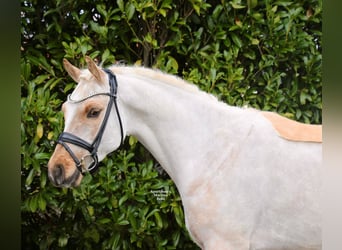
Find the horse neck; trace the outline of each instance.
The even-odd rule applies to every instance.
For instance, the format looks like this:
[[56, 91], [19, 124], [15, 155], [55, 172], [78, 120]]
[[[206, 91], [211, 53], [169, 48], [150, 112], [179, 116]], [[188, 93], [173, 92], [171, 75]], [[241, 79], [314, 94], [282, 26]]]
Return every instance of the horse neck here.
[[226, 146], [227, 139], [216, 135], [218, 128], [225, 126], [219, 121], [222, 121], [222, 104], [218, 103], [214, 98], [204, 93], [197, 91], [192, 92], [169, 84], [155, 82], [123, 75], [118, 75], [119, 89], [119, 106], [123, 109], [126, 131], [127, 135], [133, 135], [147, 148], [163, 167], [175, 182], [179, 189], [184, 182], [184, 178], [188, 179], [197, 174], [201, 174], [201, 168], [211, 163], [212, 159], [218, 159], [218, 148]]

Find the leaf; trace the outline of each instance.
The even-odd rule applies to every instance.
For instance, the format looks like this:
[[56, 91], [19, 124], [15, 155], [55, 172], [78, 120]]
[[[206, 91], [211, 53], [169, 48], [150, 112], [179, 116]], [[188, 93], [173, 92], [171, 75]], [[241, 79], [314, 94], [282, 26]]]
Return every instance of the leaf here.
[[134, 64], [134, 66], [141, 66], [142, 64], [142, 60], [141, 59], [137, 60]]
[[43, 126], [40, 122], [37, 126], [36, 130], [36, 134], [39, 139], [41, 139], [43, 135]]
[[110, 201], [111, 205], [113, 208], [117, 208], [118, 206], [118, 200], [114, 197], [112, 197]]
[[120, 225], [128, 225], [129, 223], [129, 221], [127, 220], [120, 220], [122, 221], [118, 221], [117, 224]]
[[34, 82], [38, 85], [42, 83], [48, 78], [49, 78], [49, 75], [41, 75], [37, 77], [34, 79]]
[[92, 216], [94, 215], [94, 207], [92, 206], [87, 206], [87, 210], [89, 215]]
[[46, 186], [47, 178], [46, 172], [44, 170], [41, 174], [40, 179], [40, 187], [43, 188]]
[[251, 40], [251, 43], [254, 45], [259, 45], [260, 41], [258, 39], [254, 38]]
[[38, 206], [40, 210], [45, 211], [46, 207], [46, 202], [44, 198], [43, 199], [42, 195], [39, 195], [38, 202]]
[[135, 7], [133, 3], [131, 2], [129, 2], [126, 7], [125, 12], [128, 20], [131, 20], [133, 18], [135, 11]]
[[68, 236], [66, 235], [61, 235], [58, 239], [58, 246], [61, 247], [65, 247], [67, 245], [68, 241]]
[[131, 147], [135, 145], [136, 145], [137, 141], [138, 142], [136, 138], [134, 136], [130, 136], [129, 139], [129, 144]]
[[173, 245], [176, 246], [178, 245], [180, 238], [181, 234], [180, 231], [177, 231], [172, 234]]
[[155, 213], [159, 211], [160, 210], [156, 208], [154, 209], [150, 212], [148, 214], [146, 217], [146, 219], [147, 219]]
[[242, 43], [239, 37], [233, 33], [232, 32], [231, 37], [235, 45], [236, 44], [240, 49], [242, 47]]
[[156, 48], [157, 46], [157, 40], [153, 38], [151, 34], [149, 33], [144, 37], [144, 41], [152, 45], [153, 48]]
[[114, 232], [114, 235], [111, 237], [110, 241], [112, 242], [112, 246], [111, 249], [120, 249], [122, 248], [119, 248], [120, 240], [120, 233], [116, 232], [118, 233]]
[[123, 11], [124, 13], [124, 1], [122, 0], [117, 0], [117, 2], [118, 6], [122, 13]]
[[52, 131], [50, 131], [47, 136], [47, 139], [50, 140], [53, 138], [54, 134], [54, 132]]
[[275, 12], [273, 13], [277, 12], [278, 6], [279, 5], [275, 5], [271, 10], [273, 11], [271, 12]]
[[126, 194], [120, 198], [118, 204], [120, 207], [128, 198], [128, 194]]
[[170, 56], [168, 56], [168, 60], [166, 65], [166, 69], [171, 73], [172, 72], [176, 73], [178, 70], [178, 63], [175, 58], [174, 58]]
[[41, 152], [34, 154], [34, 159], [41, 160], [46, 160], [50, 158], [50, 154], [48, 153], [42, 152], [40, 153]]
[[178, 206], [178, 205], [174, 207], [173, 208], [173, 209], [176, 221], [178, 225], [182, 227], [184, 224], [183, 219], [183, 215], [182, 211]]
[[109, 198], [105, 196], [106, 197], [100, 196], [96, 196], [98, 197], [95, 197], [93, 201], [95, 202], [93, 203], [102, 204], [106, 202], [110, 199]]
[[214, 19], [218, 19], [218, 18], [221, 13], [223, 9], [223, 6], [221, 5], [217, 5], [214, 10], [212, 15]]
[[[90, 25], [92, 30], [97, 33], [104, 37], [106, 37], [108, 32], [108, 28], [105, 26], [101, 26], [97, 23], [93, 21], [90, 21]], [[83, 53], [87, 52], [88, 48], [87, 46], [84, 46], [80, 47], [84, 49], [82, 49], [82, 53]]]
[[155, 212], [154, 214], [155, 220], [156, 218], [156, 223], [159, 228], [162, 228], [163, 227], [163, 223], [161, 218], [159, 212]]
[[30, 197], [29, 204], [29, 208], [31, 212], [35, 212], [37, 210], [38, 206], [38, 195], [33, 195], [35, 196]]
[[164, 17], [166, 17], [167, 13], [167, 10], [165, 9], [160, 9], [159, 12], [159, 14], [163, 16]]
[[21, 66], [21, 72], [24, 78], [24, 79], [28, 80], [30, 76], [31, 72], [31, 65], [28, 63], [22, 63]]
[[98, 219], [98, 222], [101, 224], [106, 224], [111, 222], [111, 219], [107, 218], [100, 218], [102, 219]]
[[231, 4], [234, 9], [242, 9], [247, 7], [233, 2], [232, 1], [228, 2]]
[[192, 0], [194, 1], [190, 1], [192, 2], [192, 6], [198, 16], [200, 16], [200, 5], [197, 5], [196, 1]]
[[98, 10], [100, 14], [104, 16], [108, 16], [108, 12], [106, 10], [106, 6], [103, 4], [98, 4], [97, 6], [96, 4], [96, 9]]
[[30, 186], [36, 173], [36, 170], [33, 168], [32, 168], [29, 173], [27, 177], [26, 178], [25, 184], [26, 186]]
[[256, 7], [258, 3], [258, 0], [247, 0], [248, 8], [251, 9]]
[[128, 217], [130, 224], [133, 228], [135, 230], [139, 229], [138, 228], [137, 223], [137, 221], [135, 217], [132, 213], [129, 213]]
[[250, 50], [250, 51], [243, 53], [244, 56], [252, 60], [255, 60], [256, 56], [254, 50]]
[[88, 44], [81, 44], [80, 46], [82, 55], [86, 55], [90, 47]]
[[300, 104], [305, 105], [307, 100], [311, 101], [311, 97], [309, 96], [305, 90], [304, 90], [300, 92]]
[[110, 51], [108, 50], [110, 49], [105, 49], [104, 53], [102, 55], [102, 59], [101, 57], [102, 61], [102, 62], [106, 62], [107, 60], [111, 55]]

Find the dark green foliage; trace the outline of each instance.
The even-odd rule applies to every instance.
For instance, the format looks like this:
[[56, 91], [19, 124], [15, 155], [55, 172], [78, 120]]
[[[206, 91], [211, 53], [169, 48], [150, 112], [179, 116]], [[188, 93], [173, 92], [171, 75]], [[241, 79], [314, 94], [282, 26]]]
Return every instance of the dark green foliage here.
[[198, 249], [190, 239], [184, 225], [184, 217], [180, 199], [175, 186], [165, 173], [159, 171], [152, 157], [134, 138], [129, 138], [121, 150], [108, 157], [101, 165], [100, 171], [93, 176], [87, 175], [78, 189], [59, 189], [52, 186], [47, 177], [46, 165], [55, 146], [53, 142], [63, 128], [63, 117], [59, 110], [62, 103], [75, 85], [62, 68], [62, 61], [64, 57], [81, 67], [85, 64], [84, 55], [89, 55], [105, 66], [121, 61], [133, 64], [159, 68], [164, 71], [181, 76], [197, 85], [202, 89], [215, 95], [222, 101], [238, 106], [246, 105], [265, 110], [273, 110], [300, 121], [320, 124], [322, 106], [321, 49], [322, 0], [281, 1], [261, 0], [206, 1], [196, 0], [116, 1], [68, 0], [62, 1], [22, 0], [21, 86], [22, 94], [21, 104], [22, 114], [21, 132], [22, 190], [22, 244], [24, 249]]

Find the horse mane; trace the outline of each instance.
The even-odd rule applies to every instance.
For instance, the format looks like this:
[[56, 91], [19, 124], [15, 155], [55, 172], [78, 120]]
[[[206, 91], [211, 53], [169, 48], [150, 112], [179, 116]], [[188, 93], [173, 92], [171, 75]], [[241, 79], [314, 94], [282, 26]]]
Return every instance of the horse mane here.
[[[119, 75], [126, 75], [135, 77], [135, 78], [143, 80], [151, 83], [163, 85], [164, 84], [172, 86], [193, 94], [200, 96], [204, 100], [213, 101], [221, 105], [224, 102], [219, 101], [216, 96], [201, 90], [198, 86], [185, 80], [178, 76], [165, 73], [158, 69], [155, 69], [138, 66], [128, 66], [120, 64], [116, 64], [108, 67], [114, 74]], [[94, 76], [86, 69], [81, 69], [80, 79], [87, 81], [93, 80]], [[75, 91], [79, 86], [77, 84]]]
[[118, 74], [124, 74], [133, 75], [141, 79], [145, 79], [152, 80], [174, 86], [190, 92], [198, 93], [202, 92], [197, 86], [188, 82], [177, 76], [165, 73], [157, 69], [154, 69], [137, 66], [121, 66], [114, 65], [109, 68], [115, 73]]

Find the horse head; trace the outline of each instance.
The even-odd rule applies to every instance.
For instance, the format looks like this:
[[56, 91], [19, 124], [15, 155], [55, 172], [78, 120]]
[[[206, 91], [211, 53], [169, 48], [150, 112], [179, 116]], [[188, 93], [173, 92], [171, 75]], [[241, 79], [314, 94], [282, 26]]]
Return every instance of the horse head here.
[[[63, 64], [65, 69], [73, 80], [78, 83], [75, 89], [68, 97], [68, 99], [62, 106], [62, 110], [64, 114], [65, 127], [57, 141], [57, 145], [48, 163], [48, 176], [54, 185], [63, 187], [78, 186], [85, 172], [92, 172], [96, 170], [99, 162], [109, 153], [118, 148], [124, 139], [124, 134], [121, 119], [116, 100], [117, 84], [115, 76], [110, 70], [100, 68], [88, 57], [86, 57], [88, 68], [82, 70], [74, 66], [64, 58]], [[116, 134], [110, 131], [118, 131]]]

